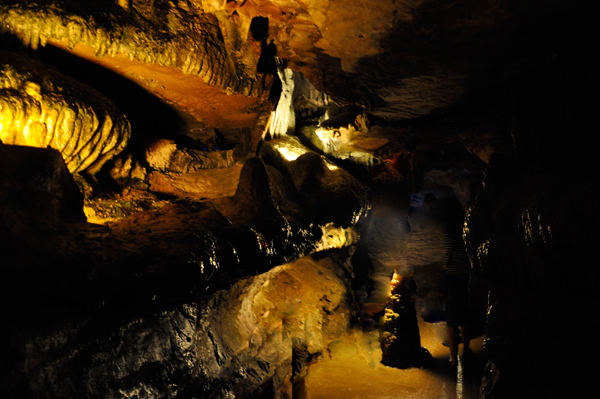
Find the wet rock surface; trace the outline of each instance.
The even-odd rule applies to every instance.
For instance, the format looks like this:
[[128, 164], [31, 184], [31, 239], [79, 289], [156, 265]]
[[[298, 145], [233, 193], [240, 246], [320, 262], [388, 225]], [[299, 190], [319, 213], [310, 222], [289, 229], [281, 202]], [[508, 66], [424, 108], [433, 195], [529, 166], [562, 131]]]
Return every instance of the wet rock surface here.
[[[62, 170], [64, 177], [51, 185], [40, 199], [51, 212], [37, 211], [34, 225], [26, 217], [12, 224], [7, 214], [2, 229], [4, 254], [2, 288], [8, 326], [3, 332], [7, 345], [3, 347], [4, 393], [6, 397], [20, 397], [43, 392], [48, 397], [63, 397], [85, 392], [85, 397], [118, 397], [135, 394], [177, 396], [192, 390], [200, 390], [211, 395], [233, 389], [245, 394], [258, 389], [280, 389], [289, 378], [283, 371], [291, 361], [292, 338], [299, 327], [302, 342], [309, 341], [308, 347], [313, 355], [323, 350], [323, 346], [307, 339], [306, 335], [319, 331], [320, 320], [306, 329], [297, 325], [308, 322], [299, 316], [282, 334], [289, 354], [276, 356], [256, 364], [263, 377], [250, 381], [236, 375], [250, 366], [242, 361], [229, 372], [206, 375], [198, 372], [198, 362], [209, 361], [196, 351], [206, 351], [206, 346], [191, 349], [195, 329], [201, 321], [195, 317], [196, 308], [205, 312], [230, 297], [226, 290], [241, 279], [266, 272], [275, 267], [314, 251], [322, 233], [289, 223], [272, 198], [270, 180], [264, 165], [259, 158], [251, 158], [243, 168], [235, 196], [205, 203], [187, 203], [167, 205], [155, 212], [142, 212], [104, 226], [85, 224], [82, 214], [54, 213], [64, 200], [67, 209], [82, 207], [82, 198], [57, 152], [2, 145], [7, 161], [33, 151], [49, 154], [48, 176], [61, 176], [56, 171]], [[318, 287], [304, 291], [297, 301], [325, 298], [325, 314], [331, 314], [342, 299], [341, 287], [323, 297], [315, 297], [313, 292], [324, 292]], [[4, 193], [28, 189], [26, 180], [14, 180], [29, 168], [13, 160], [10, 164], [21, 172], [8, 175], [13, 181]], [[218, 340], [234, 339], [230, 329], [211, 323], [209, 335]], [[29, 203], [11, 202], [15, 196], [3, 196], [3, 209], [19, 211]], [[288, 318], [297, 311], [286, 313], [284, 305], [273, 305]], [[31, 163], [32, 177], [36, 183], [38, 164]], [[227, 306], [238, 307], [239, 292]], [[38, 304], [30, 311], [21, 308], [32, 301]], [[275, 291], [282, 301], [287, 299], [283, 292]], [[266, 345], [264, 350], [271, 354], [274, 346]], [[205, 387], [201, 381], [210, 377], [210, 385]], [[246, 337], [235, 345], [247, 346]], [[66, 384], [56, 384], [57, 379], [68, 380]], [[314, 284], [327, 284], [314, 277]], [[57, 197], [57, 206], [47, 199]]]
[[[232, 393], [237, 397], [248, 397], [254, 395], [285, 398], [294, 397], [301, 388], [307, 365], [325, 354], [330, 343], [341, 333], [346, 331], [348, 324], [349, 304], [345, 295], [349, 275], [340, 253], [338, 260], [305, 258], [291, 264], [278, 267], [263, 275], [238, 283], [229, 290], [223, 291], [208, 302], [200, 305], [203, 310], [199, 322], [196, 339], [197, 350], [204, 355], [198, 357], [197, 371], [207, 394], [225, 397]], [[223, 334], [222, 331], [235, 331], [235, 334]], [[239, 302], [231, 298], [244, 298]]]
[[[583, 299], [594, 290], [597, 272], [590, 264], [598, 237], [596, 226], [600, 217], [597, 206], [593, 205], [598, 193], [597, 164], [590, 161], [590, 148], [581, 146], [585, 129], [590, 117], [588, 106], [578, 95], [587, 77], [581, 53], [574, 49], [561, 59], [540, 78], [525, 76], [517, 93], [514, 136], [515, 144], [514, 151], [491, 157], [485, 176], [483, 189], [468, 214], [466, 234], [475, 272], [490, 283], [486, 337], [484, 348], [488, 363], [481, 393], [483, 398], [588, 396], [596, 391], [590, 370], [569, 345], [557, 344], [557, 337], [572, 335], [573, 322], [577, 324], [578, 342], [593, 342], [588, 300]], [[550, 80], [558, 83], [550, 89], [543, 83]], [[564, 95], [572, 96], [568, 104], [561, 101]], [[566, 74], [572, 78], [562, 79]]]

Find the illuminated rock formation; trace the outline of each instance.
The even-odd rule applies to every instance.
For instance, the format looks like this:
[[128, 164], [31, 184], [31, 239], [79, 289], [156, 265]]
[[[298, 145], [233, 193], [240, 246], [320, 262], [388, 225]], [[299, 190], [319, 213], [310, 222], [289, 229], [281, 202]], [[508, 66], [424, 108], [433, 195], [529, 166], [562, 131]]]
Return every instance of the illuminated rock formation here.
[[[179, 3], [177, 7], [166, 1], [152, 2], [134, 2], [130, 8], [120, 8], [114, 4], [109, 4], [110, 14], [99, 4], [90, 4], [83, 7], [68, 1], [49, 0], [46, 4], [31, 2], [27, 3], [4, 1], [0, 8], [3, 33], [12, 35], [25, 46], [34, 49], [53, 41], [66, 42], [71, 49], [77, 44], [83, 44], [94, 49], [96, 56], [123, 54], [139, 61], [179, 68], [186, 73], [200, 76], [208, 83], [241, 92], [250, 93], [253, 87], [253, 80], [234, 67], [224, 47], [218, 21], [213, 15], [204, 13], [196, 4]], [[90, 12], [96, 16], [88, 19], [86, 12]]]
[[271, 115], [268, 127], [268, 133], [273, 137], [278, 137], [282, 135], [293, 134], [295, 131], [295, 114], [293, 104], [294, 80], [294, 74], [292, 70], [283, 67], [279, 58], [275, 57], [277, 71], [282, 87], [278, 103], [276, 108]]
[[[36, 211], [37, 218], [13, 218], [31, 211], [32, 201], [13, 202], [14, 197], [2, 196], [2, 217], [2, 242], [13, 248], [4, 256], [10, 267], [4, 268], [3, 294], [13, 298], [30, 293], [54, 296], [58, 303], [48, 303], [35, 312], [39, 330], [20, 335], [19, 342], [52, 341], [49, 345], [3, 357], [3, 365], [25, 374], [43, 391], [57, 397], [83, 392], [93, 395], [103, 392], [110, 395], [142, 389], [149, 392], [188, 391], [213, 395], [222, 390], [241, 392], [266, 389], [268, 384], [278, 391], [291, 389], [290, 366], [294, 345], [302, 343], [313, 356], [323, 353], [329, 340], [347, 327], [347, 316], [331, 314], [343, 301], [346, 282], [337, 277], [336, 266], [323, 259], [320, 267], [309, 260], [280, 268], [252, 280], [239, 281], [246, 277], [264, 273], [277, 266], [317, 250], [341, 248], [354, 245], [358, 237], [341, 231], [343, 239], [334, 239], [335, 229], [315, 230], [289, 223], [274, 201], [266, 168], [257, 157], [246, 162], [235, 196], [201, 204], [167, 205], [155, 212], [143, 212], [106, 226], [84, 224], [80, 217]], [[65, 173], [64, 163], [53, 150], [1, 145], [3, 160], [16, 170], [29, 170], [24, 165], [10, 159], [21, 159], [19, 154], [54, 154], [52, 165]], [[55, 196], [61, 200], [53, 209], [81, 206], [82, 199], [71, 178], [68, 192], [55, 183], [40, 199]], [[59, 388], [45, 378], [47, 372], [67, 378], [75, 367], [90, 373], [88, 378], [75, 380]], [[142, 376], [154, 372], [146, 369], [150, 363], [170, 370], [165, 377], [148, 384]], [[24, 180], [6, 184], [3, 179], [1, 187], [13, 192], [26, 189], [30, 183]], [[100, 330], [88, 323], [110, 315], [122, 315], [104, 323]], [[22, 272], [30, 276], [27, 287], [15, 284], [10, 288], [4, 283], [20, 281]], [[102, 365], [95, 364], [99, 348], [107, 353]], [[115, 380], [116, 386], [97, 387], [97, 382], [108, 379]], [[149, 318], [136, 316], [142, 308], [156, 315]], [[11, 331], [19, 331], [19, 320], [10, 318]], [[10, 385], [10, 394], [32, 389]], [[231, 329], [240, 323], [247, 326], [232, 335]], [[120, 337], [116, 341], [103, 334], [110, 331]], [[45, 268], [43, 258], [60, 268]], [[60, 331], [61, 342], [54, 342], [54, 331]], [[204, 298], [200, 308], [192, 304], [199, 298]], [[244, 295], [248, 301], [239, 304], [238, 295]], [[4, 330], [11, 342], [17, 338]], [[252, 378], [243, 378], [245, 371], [252, 374]], [[142, 380], [128, 381], [137, 374]], [[40, 367], [28, 365], [34, 359]], [[49, 358], [61, 359], [50, 365]], [[25, 176], [21, 171], [9, 176]], [[122, 371], [114, 375], [116, 364]], [[355, 209], [356, 214], [364, 213], [364, 209]], [[298, 311], [289, 313], [289, 305]], [[129, 342], [129, 350], [120, 344]], [[176, 348], [167, 355], [167, 347]], [[51, 168], [49, 175], [59, 175]], [[139, 355], [147, 359], [138, 363]], [[37, 251], [28, 254], [33, 245]]]
[[9, 53], [1, 53], [0, 59], [0, 138], [4, 143], [58, 149], [71, 172], [80, 172], [86, 170], [91, 174], [95, 174], [107, 160], [122, 151], [127, 144], [131, 133], [129, 122], [112, 103], [90, 88], [45, 67], [41, 64], [30, 59]]

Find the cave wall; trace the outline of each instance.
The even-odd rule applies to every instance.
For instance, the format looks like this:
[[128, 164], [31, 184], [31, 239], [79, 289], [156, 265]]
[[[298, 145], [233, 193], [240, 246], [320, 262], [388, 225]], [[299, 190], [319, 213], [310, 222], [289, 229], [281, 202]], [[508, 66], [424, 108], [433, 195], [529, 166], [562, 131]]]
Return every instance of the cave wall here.
[[585, 98], [589, 87], [596, 87], [592, 63], [585, 50], [592, 28], [585, 16], [579, 15], [577, 26], [571, 25], [554, 38], [554, 53], [530, 73], [522, 75], [511, 88], [513, 150], [493, 155], [485, 172], [483, 189], [469, 211], [465, 232], [475, 272], [490, 283], [484, 352], [488, 360], [481, 391], [481, 398], [504, 398], [590, 396], [595, 390], [593, 372], [576, 354], [585, 342], [593, 342], [592, 309], [596, 300], [591, 297], [598, 275], [593, 263], [595, 245], [599, 237], [595, 226], [598, 222], [598, 166], [594, 160], [598, 138], [587, 135], [587, 127], [591, 122], [591, 105]]

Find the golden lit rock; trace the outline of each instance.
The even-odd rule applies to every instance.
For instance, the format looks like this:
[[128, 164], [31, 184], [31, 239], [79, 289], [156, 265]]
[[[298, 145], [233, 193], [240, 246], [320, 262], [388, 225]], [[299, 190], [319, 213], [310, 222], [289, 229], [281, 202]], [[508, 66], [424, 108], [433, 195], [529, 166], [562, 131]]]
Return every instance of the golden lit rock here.
[[110, 101], [89, 87], [61, 75], [38, 62], [28, 58], [3, 52], [0, 56], [0, 138], [3, 143], [39, 147], [49, 147], [59, 150], [71, 173], [86, 170], [92, 174], [96, 173], [106, 161], [123, 150], [127, 143], [131, 134], [129, 122]]
[[[57, 1], [50, 1], [50, 7], [34, 3], [28, 4], [0, 4], [0, 25], [3, 31], [15, 37], [25, 46], [36, 50], [39, 45], [45, 46], [48, 42], [66, 42], [72, 50], [78, 43], [93, 48], [97, 58], [102, 58], [106, 55], [124, 54], [131, 59], [177, 68], [187, 74], [198, 75], [207, 83], [247, 94], [261, 90], [254, 82], [254, 76], [246, 73], [244, 69], [229, 60], [217, 19], [214, 15], [204, 13], [200, 5], [179, 3], [155, 2], [149, 4], [127, 1], [118, 1], [119, 7], [111, 10], [114, 14], [89, 18], [89, 14]], [[97, 5], [89, 5], [92, 11]]]

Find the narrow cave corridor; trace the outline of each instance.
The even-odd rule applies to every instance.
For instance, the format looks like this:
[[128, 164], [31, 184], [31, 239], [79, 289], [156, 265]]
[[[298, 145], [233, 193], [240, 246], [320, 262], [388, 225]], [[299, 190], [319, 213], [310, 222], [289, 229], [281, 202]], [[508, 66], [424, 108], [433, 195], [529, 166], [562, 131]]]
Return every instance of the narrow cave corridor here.
[[[147, 0], [82, 2], [75, 0], [0, 0], [0, 312], [0, 398], [277, 399], [416, 398], [496, 399], [591, 397], [595, 391], [594, 369], [581, 360], [582, 351], [595, 359], [593, 315], [597, 272], [593, 265], [600, 215], [595, 110], [596, 71], [592, 61], [596, 27], [592, 6], [583, 0], [418, 0], [373, 2], [369, 0]], [[450, 365], [448, 277], [458, 267], [449, 261], [459, 246], [468, 269], [467, 300], [471, 354], [459, 347], [458, 365]], [[460, 220], [449, 227], [449, 199], [460, 207]], [[567, 345], [576, 325], [578, 346]]]

